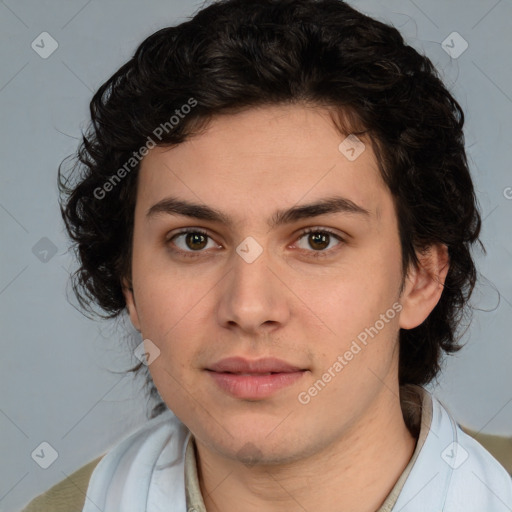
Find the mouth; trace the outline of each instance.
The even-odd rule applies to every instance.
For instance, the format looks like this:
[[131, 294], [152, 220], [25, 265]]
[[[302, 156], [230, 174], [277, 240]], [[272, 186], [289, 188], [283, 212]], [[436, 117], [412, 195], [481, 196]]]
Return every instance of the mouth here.
[[292, 385], [302, 378], [307, 370], [274, 358], [267, 358], [256, 360], [249, 360], [237, 357], [233, 357], [219, 361], [205, 369], [217, 385], [220, 390], [236, 398], [250, 400], [259, 400], [270, 397], [279, 391]]

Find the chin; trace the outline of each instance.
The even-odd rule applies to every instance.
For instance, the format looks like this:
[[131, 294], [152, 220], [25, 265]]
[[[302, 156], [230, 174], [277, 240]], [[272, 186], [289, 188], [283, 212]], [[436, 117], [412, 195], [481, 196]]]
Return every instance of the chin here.
[[205, 445], [225, 458], [240, 462], [247, 466], [273, 466], [293, 462], [307, 455], [308, 451], [314, 452], [316, 448], [303, 446], [304, 439], [310, 438], [310, 436], [303, 434], [294, 427], [279, 425], [283, 418], [278, 420], [274, 417], [271, 421], [267, 418], [259, 422], [254, 418], [250, 421], [227, 424], [225, 423], [214, 430], [201, 428], [195, 435]]
[[235, 453], [233, 458], [238, 461], [249, 467], [256, 466], [273, 466], [285, 464], [293, 462], [300, 458], [300, 454], [296, 453], [290, 453], [290, 449], [285, 449], [281, 446], [279, 451], [263, 446], [259, 446], [250, 442], [248, 442]]

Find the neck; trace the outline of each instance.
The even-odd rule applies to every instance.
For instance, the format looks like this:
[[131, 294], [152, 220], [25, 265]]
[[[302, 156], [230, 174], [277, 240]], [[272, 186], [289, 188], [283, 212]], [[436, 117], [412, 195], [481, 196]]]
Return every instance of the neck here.
[[250, 467], [232, 459], [228, 459], [209, 449], [197, 441], [198, 473], [202, 495], [208, 512], [237, 512], [242, 509], [246, 512], [324, 510], [337, 510], [341, 512], [375, 512], [380, 508], [413, 455], [416, 440], [406, 426], [400, 405], [398, 387], [392, 394], [388, 388], [384, 388], [371, 409], [353, 426], [324, 450], [304, 459], [280, 465]]

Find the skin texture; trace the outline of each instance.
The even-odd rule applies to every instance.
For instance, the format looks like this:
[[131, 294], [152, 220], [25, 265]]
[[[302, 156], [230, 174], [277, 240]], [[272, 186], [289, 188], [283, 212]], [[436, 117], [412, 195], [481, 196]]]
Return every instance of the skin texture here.
[[[390, 193], [381, 178], [370, 142], [356, 161], [350, 161], [337, 147], [344, 140], [324, 108], [295, 105], [264, 107], [214, 118], [205, 132], [173, 148], [153, 148], [141, 163], [134, 223], [132, 283], [123, 280], [132, 325], [157, 346], [161, 353], [148, 367], [163, 400], [195, 435], [201, 489], [208, 511], [273, 511], [332, 510], [358, 512], [377, 511], [410, 459], [416, 442], [405, 426], [399, 403], [398, 372], [398, 328], [410, 329], [422, 323], [439, 300], [448, 267], [447, 247], [437, 245], [421, 257], [422, 267], [410, 269], [401, 295], [401, 254], [397, 220]], [[273, 356], [306, 370], [295, 383], [260, 401], [235, 398], [218, 387], [205, 367], [231, 355], [253, 360]], [[370, 215], [341, 212], [306, 218], [270, 228], [269, 221], [277, 211], [335, 196], [343, 196], [369, 211]], [[308, 390], [350, 347], [355, 338], [399, 302], [401, 309], [307, 404], [299, 403], [298, 394]], [[153, 205], [169, 196], [218, 209], [231, 220], [229, 224], [164, 213], [146, 216]], [[186, 244], [186, 235], [174, 239], [181, 228], [199, 228], [208, 233], [207, 245], [199, 251]], [[250, 235], [264, 250], [251, 264], [245, 261], [235, 250]], [[303, 229], [329, 229], [344, 240], [331, 236], [320, 250]]]

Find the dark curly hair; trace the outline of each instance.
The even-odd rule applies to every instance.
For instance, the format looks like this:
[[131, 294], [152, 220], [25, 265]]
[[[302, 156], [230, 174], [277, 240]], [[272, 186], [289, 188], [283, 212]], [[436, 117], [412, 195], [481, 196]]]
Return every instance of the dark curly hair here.
[[[447, 244], [450, 264], [441, 298], [429, 316], [419, 327], [400, 331], [399, 383], [425, 385], [439, 373], [442, 352], [452, 353], [462, 348], [456, 331], [469, 309], [469, 300], [476, 282], [476, 270], [469, 248], [478, 240], [481, 219], [464, 149], [463, 110], [444, 85], [430, 60], [408, 45], [395, 28], [364, 15], [340, 0], [221, 0], [206, 7], [185, 23], [157, 31], [139, 46], [133, 57], [99, 88], [90, 104], [91, 124], [80, 145], [71, 172], [66, 177], [59, 166], [62, 215], [81, 266], [73, 275], [73, 288], [84, 311], [92, 311], [91, 304], [101, 307], [103, 317], [114, 318], [126, 309], [120, 278], [130, 279], [133, 221], [139, 164], [135, 160], [149, 140], [155, 142], [155, 128], [161, 125], [157, 144], [173, 146], [199, 133], [213, 116], [234, 113], [261, 105], [307, 103], [330, 109], [341, 132], [367, 137], [375, 152], [382, 176], [392, 194], [399, 224], [404, 277], [410, 264], [418, 265], [417, 254], [433, 244]], [[180, 116], [171, 127], [169, 120], [173, 113]]]

